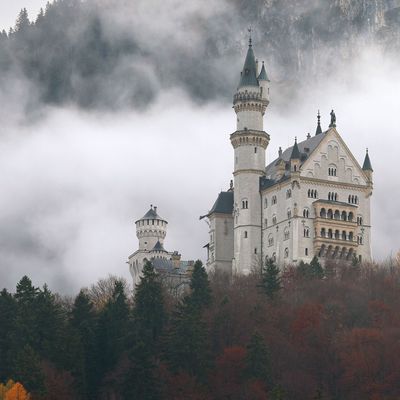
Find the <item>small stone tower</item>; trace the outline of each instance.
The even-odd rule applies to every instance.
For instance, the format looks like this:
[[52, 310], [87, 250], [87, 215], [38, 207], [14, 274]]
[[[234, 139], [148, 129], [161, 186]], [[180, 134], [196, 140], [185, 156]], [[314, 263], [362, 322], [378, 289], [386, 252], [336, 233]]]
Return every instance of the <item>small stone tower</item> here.
[[157, 207], [153, 207], [152, 204], [150, 210], [140, 219], [136, 221], [136, 234], [139, 241], [139, 250], [147, 250], [147, 251], [155, 249], [156, 245], [158, 249], [163, 245], [164, 240], [166, 236], [167, 226], [168, 223], [157, 214]]
[[261, 224], [262, 220], [260, 202], [260, 177], [264, 174], [265, 164], [265, 151], [269, 142], [269, 136], [263, 129], [263, 117], [269, 102], [269, 81], [264, 64], [259, 74], [250, 37], [248, 50], [238, 88], [234, 96], [233, 104], [237, 117], [237, 129], [230, 137], [231, 143], [234, 149], [234, 245], [233, 273], [248, 273], [261, 262]]

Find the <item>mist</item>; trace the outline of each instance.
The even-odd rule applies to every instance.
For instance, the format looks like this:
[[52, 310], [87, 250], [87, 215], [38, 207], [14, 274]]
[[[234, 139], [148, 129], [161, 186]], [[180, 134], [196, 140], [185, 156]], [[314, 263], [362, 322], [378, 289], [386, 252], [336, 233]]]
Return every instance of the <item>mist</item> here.
[[[208, 226], [198, 218], [210, 209], [219, 191], [227, 189], [232, 175], [234, 155], [228, 137], [235, 129], [235, 114], [231, 107], [231, 98], [236, 88], [246, 49], [246, 28], [235, 32], [232, 18], [223, 20], [227, 8], [212, 8], [212, 2], [175, 3], [171, 9], [161, 6], [157, 24], [148, 24], [151, 12], [160, 3], [153, 1], [135, 9], [135, 23], [131, 23], [132, 14], [115, 10], [102, 21], [106, 38], [123, 32], [136, 38], [149, 52], [120, 57], [110, 73], [88, 78], [86, 85], [77, 72], [72, 73], [79, 92], [96, 95], [90, 107], [72, 97], [59, 103], [45, 102], [37, 83], [17, 69], [11, 69], [1, 81], [0, 178], [2, 193], [0, 200], [0, 286], [12, 289], [23, 275], [29, 275], [37, 286], [46, 283], [54, 290], [69, 294], [111, 273], [130, 279], [126, 258], [137, 249], [134, 221], [142, 216], [152, 203], [158, 206], [159, 214], [169, 222], [165, 249], [181, 251], [183, 259], [206, 259], [204, 247], [208, 239]], [[396, 168], [399, 139], [395, 121], [399, 104], [396, 94], [400, 91], [400, 76], [397, 57], [374, 44], [362, 42], [353, 57], [337, 64], [334, 70], [320, 71], [316, 80], [294, 81], [278, 70], [279, 62], [273, 56], [269, 65], [265, 41], [255, 39], [254, 48], [257, 57], [266, 61], [271, 80], [271, 103], [264, 118], [265, 130], [272, 136], [267, 152], [267, 163], [277, 157], [279, 146], [286, 147], [292, 144], [295, 136], [300, 139], [315, 132], [317, 109], [321, 110], [323, 127], [327, 128], [330, 110], [334, 107], [337, 117], [337, 129], [357, 159], [361, 164], [368, 146], [374, 171], [374, 193], [372, 199], [372, 232], [373, 254], [376, 260], [384, 260], [399, 249], [397, 237], [400, 221], [395, 212], [395, 200], [400, 193]], [[217, 39], [215, 57], [196, 64], [206, 52], [204, 45], [214, 34]], [[129, 101], [139, 84], [141, 93], [151, 93], [143, 105]], [[195, 15], [201, 20], [221, 21], [214, 31], [204, 33], [207, 25], [195, 24]], [[176, 79], [185, 71], [185, 84]], [[229, 35], [235, 35], [232, 42], [224, 42]], [[108, 21], [119, 21], [116, 29]]]

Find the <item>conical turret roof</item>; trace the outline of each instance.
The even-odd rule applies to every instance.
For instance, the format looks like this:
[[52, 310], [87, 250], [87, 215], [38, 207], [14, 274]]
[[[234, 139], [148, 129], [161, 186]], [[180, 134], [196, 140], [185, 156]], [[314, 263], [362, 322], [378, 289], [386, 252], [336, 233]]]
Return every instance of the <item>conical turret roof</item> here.
[[317, 135], [321, 134], [322, 132], [320, 121], [320, 112], [318, 111], [317, 119], [317, 123], [316, 134]]
[[373, 172], [373, 170], [369, 156], [368, 149], [366, 151], [366, 155], [364, 161], [362, 169], [365, 171], [369, 171]]
[[245, 86], [259, 86], [257, 78], [257, 70], [255, 56], [250, 42], [244, 65], [241, 75], [240, 83], [239, 84], [239, 88]]
[[270, 82], [270, 81], [266, 72], [265, 66], [263, 61], [262, 66], [262, 68], [260, 73], [258, 77], [258, 80], [264, 80]]
[[156, 219], [163, 220], [157, 213], [157, 207], [150, 206], [152, 207], [149, 210], [140, 220], [151, 219]]
[[293, 160], [297, 160], [301, 158], [301, 156], [297, 142], [297, 138], [296, 137], [295, 142], [290, 159]]

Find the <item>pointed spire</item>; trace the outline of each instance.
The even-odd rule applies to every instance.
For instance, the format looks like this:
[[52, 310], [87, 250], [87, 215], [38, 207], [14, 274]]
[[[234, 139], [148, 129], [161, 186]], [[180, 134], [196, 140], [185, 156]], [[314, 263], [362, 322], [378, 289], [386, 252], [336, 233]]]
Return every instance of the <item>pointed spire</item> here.
[[[254, 53], [252, 48], [252, 44], [251, 33], [250, 35], [249, 42], [249, 46], [246, 57], [243, 69], [241, 73], [241, 77], [238, 88], [245, 86], [259, 86], [257, 78], [257, 70], [255, 58]], [[249, 29], [250, 34], [252, 29]]]
[[290, 159], [292, 160], [296, 160], [300, 159], [300, 153], [299, 148], [297, 142], [297, 136], [295, 139], [295, 144], [294, 144]]
[[265, 66], [264, 64], [264, 60], [262, 63], [262, 68], [260, 73], [258, 77], [259, 82], [260, 80], [264, 80], [270, 82], [270, 81], [266, 72]]
[[322, 133], [322, 131], [320, 121], [321, 117], [320, 115], [320, 111], [318, 110], [317, 118], [317, 122], [316, 135], [318, 135]]
[[373, 170], [369, 156], [368, 149], [367, 147], [366, 152], [366, 153], [362, 169], [365, 171], [369, 171], [373, 172]]

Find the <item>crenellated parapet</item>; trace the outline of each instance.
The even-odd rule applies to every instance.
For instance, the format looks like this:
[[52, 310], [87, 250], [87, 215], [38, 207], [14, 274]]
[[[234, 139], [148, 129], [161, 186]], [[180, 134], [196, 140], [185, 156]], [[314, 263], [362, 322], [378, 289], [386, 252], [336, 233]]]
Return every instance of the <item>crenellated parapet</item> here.
[[266, 150], [270, 140], [270, 135], [263, 131], [249, 130], [239, 130], [241, 131], [236, 131], [230, 135], [231, 143], [234, 149], [235, 149], [241, 146], [259, 146]]

